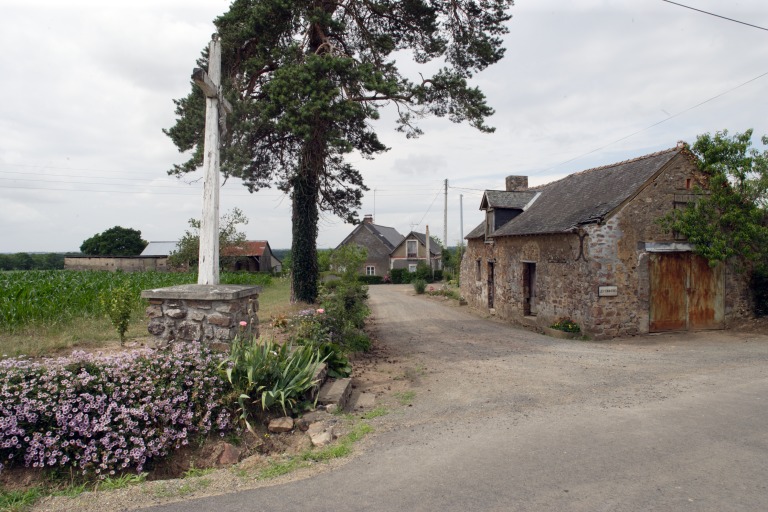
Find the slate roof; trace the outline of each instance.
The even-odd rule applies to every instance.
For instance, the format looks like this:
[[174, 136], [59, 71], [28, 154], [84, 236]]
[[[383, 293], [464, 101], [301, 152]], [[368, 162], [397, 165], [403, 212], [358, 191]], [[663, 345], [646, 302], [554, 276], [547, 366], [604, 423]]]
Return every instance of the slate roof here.
[[150, 241], [141, 254], [141, 256], [168, 256], [178, 248], [178, 242], [174, 241]]
[[536, 196], [536, 191], [530, 189], [525, 191], [512, 191], [510, 192], [498, 190], [486, 190], [482, 199], [480, 209], [494, 208], [522, 209]]
[[366, 229], [384, 244], [390, 253], [397, 247], [404, 238], [395, 228], [388, 227], [374, 224], [370, 222], [362, 222], [336, 247], [339, 247], [345, 244], [356, 234], [362, 229]]
[[[541, 186], [536, 189], [540, 194], [527, 210], [502, 226], [490, 235], [493, 237], [527, 235], [550, 234], [567, 232], [581, 225], [599, 222], [616, 208], [639, 191], [641, 187], [684, 149], [677, 147], [622, 162], [586, 170], [568, 176], [560, 180]], [[467, 235], [467, 239], [478, 238], [485, 235], [484, 221]]]
[[[434, 237], [430, 236], [431, 241], [430, 244], [430, 252], [432, 256], [438, 256], [442, 254], [442, 247], [440, 243]], [[401, 245], [404, 241], [412, 236], [416, 237], [419, 242], [426, 247], [426, 234], [412, 231], [404, 237], [402, 241], [397, 245]]]

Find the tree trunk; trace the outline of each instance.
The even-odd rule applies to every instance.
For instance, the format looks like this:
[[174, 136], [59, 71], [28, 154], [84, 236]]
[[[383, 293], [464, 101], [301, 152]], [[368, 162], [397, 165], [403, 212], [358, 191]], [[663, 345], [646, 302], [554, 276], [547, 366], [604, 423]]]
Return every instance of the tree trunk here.
[[[324, 146], [322, 135], [315, 135], [304, 147], [300, 158], [299, 169], [292, 185], [293, 193], [292, 218], [292, 301], [299, 301], [307, 303], [315, 303], [318, 293], [318, 278], [319, 274], [316, 243], [318, 232], [318, 223], [319, 175], [324, 163]], [[322, 133], [319, 127], [315, 133]]]

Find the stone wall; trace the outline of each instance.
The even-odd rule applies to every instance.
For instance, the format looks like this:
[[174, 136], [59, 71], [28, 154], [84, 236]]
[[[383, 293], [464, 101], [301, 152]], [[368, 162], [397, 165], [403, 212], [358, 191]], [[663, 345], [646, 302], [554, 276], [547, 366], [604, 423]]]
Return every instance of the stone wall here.
[[[163, 347], [176, 341], [194, 341], [222, 347], [231, 342], [238, 335], [259, 337], [258, 310], [258, 298], [261, 288], [232, 285], [184, 285], [173, 287], [142, 291], [142, 297], [148, 299], [149, 303], [146, 313], [149, 319], [148, 332], [154, 336], [157, 345]], [[246, 322], [246, 326], [240, 326], [241, 322]]]
[[[584, 332], [597, 339], [649, 333], [650, 298], [649, 253], [646, 249], [646, 243], [677, 243], [672, 234], [664, 232], [657, 220], [690, 195], [696, 184], [704, 184], [695, 166], [683, 153], [674, 158], [662, 172], [602, 223], [585, 225], [580, 233], [497, 238], [488, 244], [482, 237], [469, 240], [461, 269], [461, 293], [471, 307], [488, 311], [488, 263], [493, 261], [495, 296], [493, 314], [516, 323], [546, 327], [563, 317], [570, 317], [580, 325]], [[749, 315], [749, 294], [745, 276], [729, 265], [725, 273], [725, 326]], [[524, 266], [526, 262], [536, 264], [538, 313], [535, 317], [524, 317]], [[616, 296], [600, 296], [599, 289], [605, 286], [616, 287]]]
[[168, 267], [167, 262], [169, 257], [165, 256], [144, 256], [122, 257], [87, 256], [85, 257], [65, 257], [64, 268], [70, 270], [103, 270], [114, 271], [119, 270], [131, 272], [150, 271], [167, 271]]

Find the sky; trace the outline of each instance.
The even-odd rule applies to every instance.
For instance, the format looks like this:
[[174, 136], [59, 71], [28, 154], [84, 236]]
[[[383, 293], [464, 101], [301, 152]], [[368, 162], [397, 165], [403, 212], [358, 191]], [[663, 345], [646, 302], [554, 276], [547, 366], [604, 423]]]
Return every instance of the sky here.
[[[497, 129], [490, 135], [439, 117], [423, 121], [424, 136], [410, 140], [395, 131], [394, 115], [386, 110], [376, 125], [380, 138], [391, 150], [371, 161], [353, 157], [368, 187], [359, 215], [372, 214], [377, 224], [393, 227], [405, 235], [413, 229], [445, 239], [445, 182], [447, 178], [447, 242], [453, 246], [483, 219], [479, 207], [483, 189], [503, 189], [506, 175], [528, 175], [530, 187], [547, 183], [571, 173], [632, 158], [672, 147], [681, 140], [693, 143], [697, 135], [726, 129], [733, 133], [753, 128], [757, 135], [768, 134], [768, 8], [763, 0], [680, 0], [686, 5], [761, 27], [755, 28], [657, 0], [518, 0], [511, 11], [504, 59], [473, 78], [497, 113], [487, 121]], [[84, 240], [116, 225], [136, 229], [149, 241], [178, 240], [188, 228], [187, 219], [202, 217], [202, 183], [200, 172], [179, 180], [166, 174], [173, 165], [187, 160], [161, 131], [175, 124], [173, 99], [187, 96], [192, 68], [215, 29], [212, 19], [228, 10], [229, 0], [3, 0], [0, 21], [0, 244], [0, 252], [76, 252]], [[238, 206], [250, 220], [243, 228], [249, 240], [268, 240], [273, 249], [291, 247], [290, 198], [271, 188], [250, 195], [238, 180], [231, 178], [220, 190], [221, 213]], [[326, 213], [319, 223], [318, 248], [336, 247], [354, 227]], [[418, 73], [418, 65], [402, 62], [403, 69]]]

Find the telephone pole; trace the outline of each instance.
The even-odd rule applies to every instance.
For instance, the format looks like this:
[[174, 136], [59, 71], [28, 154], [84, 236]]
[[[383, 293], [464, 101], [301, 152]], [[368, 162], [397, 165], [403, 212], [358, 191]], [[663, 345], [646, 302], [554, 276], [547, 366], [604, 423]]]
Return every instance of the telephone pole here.
[[443, 243], [445, 248], [449, 247], [448, 246], [448, 229], [447, 225], [448, 211], [448, 179], [445, 179], [444, 184], [444, 232]]

